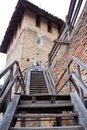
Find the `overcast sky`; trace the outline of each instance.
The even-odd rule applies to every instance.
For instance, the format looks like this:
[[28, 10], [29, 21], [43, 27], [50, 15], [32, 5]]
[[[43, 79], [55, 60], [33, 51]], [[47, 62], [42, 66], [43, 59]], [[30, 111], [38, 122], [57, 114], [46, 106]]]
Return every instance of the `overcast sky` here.
[[[69, 6], [71, 0], [27, 0], [33, 3], [43, 9], [47, 11], [55, 16], [57, 16], [59, 18], [63, 19], [65, 22], [65, 16], [66, 16], [68, 12]], [[0, 45], [2, 41], [4, 36], [10, 20], [13, 13], [15, 9], [16, 3], [17, 5], [18, 0], [0, 0]], [[4, 68], [5, 64], [6, 56], [5, 54], [1, 54], [0, 52], [0, 71]], [[85, 1], [87, 0], [83, 0]]]

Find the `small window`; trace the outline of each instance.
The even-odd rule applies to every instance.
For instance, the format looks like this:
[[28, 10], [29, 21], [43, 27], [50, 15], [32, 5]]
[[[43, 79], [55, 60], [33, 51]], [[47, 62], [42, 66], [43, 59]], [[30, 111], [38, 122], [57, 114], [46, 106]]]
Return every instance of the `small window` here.
[[39, 15], [36, 15], [36, 26], [39, 27], [40, 27], [40, 24], [41, 20]]
[[48, 32], [52, 33], [50, 32], [52, 32], [52, 28], [51, 23], [52, 22], [48, 21]]
[[42, 46], [42, 37], [43, 36], [39, 35], [37, 37], [37, 43], [40, 49]]
[[42, 45], [42, 37], [43, 36], [39, 35], [37, 37], [37, 43], [38, 45]]

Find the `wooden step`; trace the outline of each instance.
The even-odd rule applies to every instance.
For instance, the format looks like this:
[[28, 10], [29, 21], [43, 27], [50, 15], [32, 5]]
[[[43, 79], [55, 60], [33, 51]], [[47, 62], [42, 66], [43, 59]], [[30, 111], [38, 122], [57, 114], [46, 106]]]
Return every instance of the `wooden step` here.
[[75, 113], [63, 113], [57, 114], [59, 113], [53, 114], [22, 114], [18, 113], [20, 114], [15, 114], [15, 116], [13, 117], [18, 118], [48, 118], [61, 117], [69, 117], [67, 118], [73, 117], [77, 117], [79, 115]]
[[47, 88], [46, 85], [40, 86], [42, 85], [37, 86], [39, 85], [34, 85], [32, 86], [31, 84], [30, 89], [31, 87], [34, 88]]
[[32, 87], [31, 90], [38, 90], [36, 91], [41, 90], [47, 90], [47, 88], [46, 87], [40, 88], [38, 88]]
[[35, 92], [36, 90], [37, 93], [42, 92], [47, 92], [47, 89], [30, 89], [30, 92]]
[[86, 130], [81, 126], [63, 126], [61, 127], [26, 127], [16, 128], [12, 127], [8, 130]]
[[57, 101], [52, 100], [48, 101], [49, 100], [44, 101], [43, 99], [43, 101], [37, 100], [34, 98], [30, 99], [32, 100], [20, 100], [20, 105], [26, 104], [25, 105], [32, 103], [34, 99], [34, 103], [42, 103], [40, 104], [46, 103], [44, 104], [52, 103], [61, 104], [70, 103], [69, 99], [68, 101], [64, 100], [66, 101], [62, 100], [64, 101], [61, 100]]
[[43, 71], [30, 71], [33, 73], [43, 73]]
[[38, 83], [45, 83], [45, 81], [43, 80], [31, 80], [30, 83], [35, 83], [33, 84]]
[[42, 75], [37, 75], [33, 74], [35, 75], [31, 75], [31, 79], [44, 79], [44, 76]]
[[21, 111], [28, 111], [32, 113], [36, 113], [34, 112], [41, 113], [57, 113], [61, 111], [66, 111], [73, 110], [73, 104], [71, 103], [55, 104], [53, 103], [44, 104], [46, 103], [43, 104], [39, 103], [33, 103], [29, 104], [23, 105], [18, 105], [18, 109]]
[[68, 102], [61, 104], [49, 103], [50, 104], [43, 103], [45, 104], [37, 103], [30, 104], [22, 105], [18, 105], [19, 108], [28, 108], [28, 109], [32, 108], [33, 109], [37, 108], [40, 109], [38, 108], [43, 109], [47, 108], [47, 109], [51, 108], [55, 108], [68, 107], [72, 107], [74, 105], [71, 103], [66, 103]]
[[50, 100], [51, 101], [53, 97], [55, 100], [71, 100], [70, 96], [68, 95], [37, 95], [39, 94], [32, 96], [33, 95], [27, 96], [29, 95], [22, 95], [20, 98], [20, 100], [31, 100], [33, 96], [34, 97], [35, 97], [36, 100], [41, 100], [39, 101], [46, 100]]
[[30, 89], [35, 89], [33, 88], [38, 89], [47, 89], [47, 87], [45, 85], [41, 86], [37, 86], [33, 85], [35, 86], [30, 86]]
[[34, 82], [34, 81], [30, 83], [32, 84], [41, 84], [39, 85], [43, 84], [47, 84], [44, 82], [39, 81], [38, 83], [38, 81]]
[[42, 75], [37, 75], [33, 74], [35, 75], [31, 75], [31, 79], [39, 79], [37, 78], [41, 79], [44, 79], [44, 76]]
[[47, 91], [47, 89], [45, 88], [43, 88], [45, 89], [41, 88], [40, 89], [34, 88], [35, 89], [31, 88], [30, 91], [38, 91], [36, 92], [43, 91]]
[[35, 94], [38, 94], [43, 93], [41, 94], [45, 93], [49, 93], [46, 91], [37, 91], [39, 92], [35, 91], [30, 91], [30, 95], [31, 93]]
[[41, 84], [43, 85], [38, 84], [34, 84], [33, 86], [31, 83], [30, 88], [34, 87], [37, 88], [45, 88], [43, 87], [47, 88], [46, 85], [47, 84]]

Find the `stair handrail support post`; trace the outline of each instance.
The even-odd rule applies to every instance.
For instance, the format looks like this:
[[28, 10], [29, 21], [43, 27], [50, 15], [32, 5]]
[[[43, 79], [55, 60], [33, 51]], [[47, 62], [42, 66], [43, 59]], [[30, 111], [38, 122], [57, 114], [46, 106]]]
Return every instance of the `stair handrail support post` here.
[[[70, 76], [70, 66], [68, 64], [67, 69], [67, 78], [71, 77]], [[70, 94], [71, 91], [71, 83], [69, 79], [68, 84], [68, 88]]]
[[[7, 95], [6, 102], [6, 106], [8, 106], [8, 105], [11, 100], [11, 96], [12, 90], [10, 89]], [[10, 77], [9, 84], [13, 79], [13, 67], [11, 67], [10, 72]]]
[[47, 61], [45, 64], [45, 74], [46, 76], [45, 77], [49, 85], [50, 89], [54, 95], [55, 94], [56, 94], [55, 84], [51, 73], [50, 71], [50, 67], [49, 64], [46, 64], [50, 62]]
[[[80, 86], [78, 87], [79, 89], [79, 95], [82, 102], [84, 103], [84, 96], [82, 88]], [[82, 82], [80, 70], [80, 67], [77, 63], [76, 65], [77, 75], [80, 79]]]
[[31, 71], [29, 66], [26, 71], [26, 94], [29, 95], [30, 95], [30, 83]]

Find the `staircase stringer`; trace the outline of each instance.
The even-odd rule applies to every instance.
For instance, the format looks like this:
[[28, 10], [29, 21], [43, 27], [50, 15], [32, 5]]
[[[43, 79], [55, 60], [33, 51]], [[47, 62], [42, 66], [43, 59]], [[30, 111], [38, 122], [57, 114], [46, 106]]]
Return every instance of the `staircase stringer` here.
[[71, 99], [72, 102], [74, 106], [74, 110], [79, 116], [78, 117], [78, 121], [79, 125], [82, 125], [85, 129], [86, 130], [87, 130], [87, 110], [81, 100], [77, 93], [77, 92], [73, 93], [70, 93]]
[[53, 94], [52, 93], [50, 86], [50, 85], [47, 80], [46, 75], [44, 70], [43, 72], [46, 84], [48, 91], [49, 94]]
[[18, 104], [20, 99], [20, 95], [14, 94], [14, 96], [8, 106], [5, 113], [3, 118], [0, 124], [0, 130], [8, 130], [12, 121], [14, 115]]

